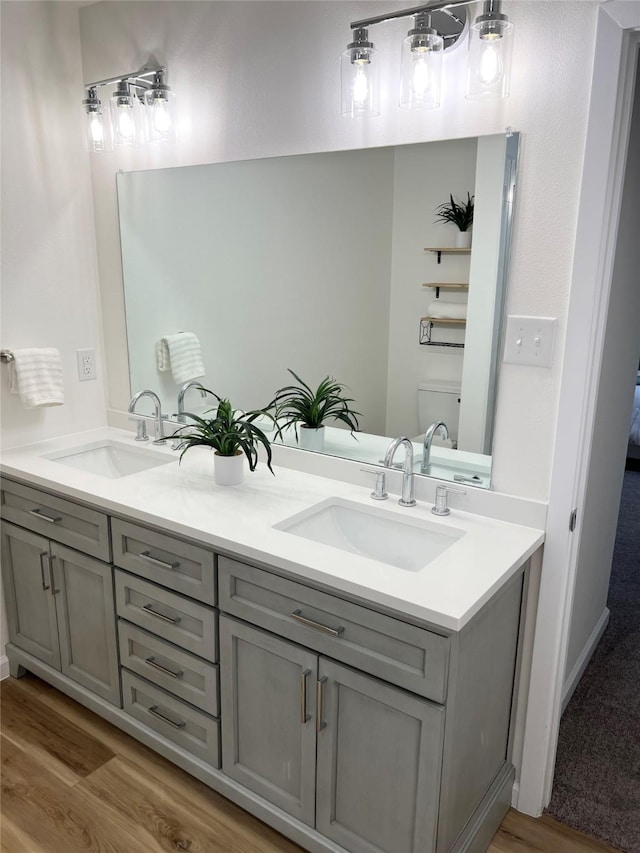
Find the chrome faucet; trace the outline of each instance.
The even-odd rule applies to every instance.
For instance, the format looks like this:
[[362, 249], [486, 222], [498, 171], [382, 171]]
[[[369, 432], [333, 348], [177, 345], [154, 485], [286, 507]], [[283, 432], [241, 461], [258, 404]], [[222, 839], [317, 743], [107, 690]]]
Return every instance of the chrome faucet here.
[[431, 469], [430, 457], [432, 441], [435, 434], [440, 431], [442, 438], [446, 440], [450, 437], [446, 424], [442, 421], [438, 421], [431, 424], [426, 431], [424, 439], [422, 461], [420, 470], [422, 474], [429, 474]]
[[405, 455], [403, 472], [402, 495], [398, 502], [401, 506], [410, 507], [415, 506], [416, 502], [413, 495], [414, 485], [413, 458], [413, 446], [409, 438], [405, 436], [401, 436], [391, 442], [386, 452], [383, 463], [385, 467], [392, 467], [393, 459], [398, 447], [403, 446], [405, 451]]
[[[135, 407], [138, 401], [143, 397], [148, 396], [154, 401], [154, 432], [155, 438], [153, 443], [157, 445], [165, 444], [166, 440], [164, 434], [163, 416], [161, 410], [161, 403], [157, 394], [150, 390], [143, 390], [136, 393], [132, 398], [129, 404], [128, 410], [131, 414], [135, 413]], [[146, 440], [140, 438], [140, 433], [145, 431], [139, 429], [137, 440]]]
[[177, 421], [181, 423], [186, 423], [184, 407], [184, 400], [186, 393], [190, 388], [194, 388], [198, 389], [202, 398], [206, 398], [206, 392], [200, 383], [194, 380], [190, 380], [183, 384], [178, 393], [177, 404], [178, 408]]

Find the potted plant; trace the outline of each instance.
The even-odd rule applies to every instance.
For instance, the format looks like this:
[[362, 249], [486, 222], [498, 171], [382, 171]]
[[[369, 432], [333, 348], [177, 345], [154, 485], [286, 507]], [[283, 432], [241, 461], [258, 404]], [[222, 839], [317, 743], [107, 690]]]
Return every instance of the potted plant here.
[[187, 412], [183, 413], [193, 422], [181, 427], [173, 434], [179, 443], [180, 460], [189, 449], [200, 446], [209, 447], [214, 451], [214, 480], [220, 485], [237, 485], [242, 482], [244, 473], [244, 458], [246, 457], [251, 472], [255, 470], [258, 462], [258, 450], [261, 445], [266, 453], [266, 460], [269, 470], [274, 473], [271, 465], [272, 455], [270, 441], [261, 429], [255, 425], [254, 421], [261, 417], [273, 418], [267, 410], [257, 410], [246, 412], [234, 409], [227, 398], [222, 398], [213, 392], [203, 388], [206, 393], [210, 394], [218, 400], [218, 406], [213, 417], [200, 416]]
[[324, 446], [324, 423], [328, 420], [335, 420], [346, 424], [352, 432], [359, 429], [358, 417], [360, 413], [349, 408], [354, 399], [344, 396], [344, 386], [331, 377], [327, 375], [314, 390], [293, 371], [288, 369], [298, 384], [286, 386], [277, 391], [273, 402], [269, 408], [274, 408], [277, 425], [276, 437], [281, 438], [284, 430], [293, 426], [296, 438], [302, 448], [312, 450], [322, 450]]
[[467, 193], [467, 201], [458, 204], [450, 194], [450, 201], [442, 204], [436, 209], [437, 218], [435, 222], [453, 223], [457, 226], [458, 230], [456, 237], [456, 248], [469, 248], [471, 245], [471, 228], [473, 223], [474, 213], [474, 197]]

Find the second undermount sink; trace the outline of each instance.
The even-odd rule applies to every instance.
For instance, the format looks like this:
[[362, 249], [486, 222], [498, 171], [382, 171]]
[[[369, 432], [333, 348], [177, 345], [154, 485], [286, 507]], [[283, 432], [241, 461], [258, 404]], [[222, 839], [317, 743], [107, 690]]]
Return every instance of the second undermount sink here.
[[435, 524], [425, 520], [404, 518], [377, 508], [367, 508], [352, 502], [332, 498], [274, 525], [276, 529], [345, 551], [358, 554], [395, 567], [411, 571], [419, 571], [465, 535], [465, 531]]
[[113, 479], [130, 475], [175, 461], [172, 457], [163, 455], [157, 452], [130, 446], [124, 443], [108, 440], [104, 440], [48, 454], [44, 458], [94, 474]]

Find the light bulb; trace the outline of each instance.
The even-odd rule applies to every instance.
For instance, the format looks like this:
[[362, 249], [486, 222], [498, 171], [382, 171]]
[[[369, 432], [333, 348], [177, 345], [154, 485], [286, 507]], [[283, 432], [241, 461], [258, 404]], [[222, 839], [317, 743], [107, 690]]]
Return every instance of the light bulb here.
[[502, 78], [504, 71], [500, 39], [487, 39], [481, 41], [481, 54], [478, 72], [479, 79], [482, 84], [486, 86], [492, 86], [498, 83]]
[[429, 90], [431, 86], [431, 75], [429, 65], [428, 54], [424, 52], [414, 54], [413, 69], [413, 77], [412, 84], [414, 92], [417, 97], [423, 97]]
[[93, 144], [98, 146], [102, 144], [104, 140], [104, 131], [100, 114], [93, 113], [90, 118], [89, 123], [89, 132], [91, 141]]
[[155, 99], [152, 108], [152, 116], [151, 120], [154, 130], [158, 133], [163, 135], [168, 133], [171, 127], [172, 121], [167, 101], [162, 99]]
[[118, 107], [118, 117], [117, 121], [118, 125], [118, 133], [123, 140], [132, 141], [135, 139], [135, 125], [132, 114], [132, 108], [128, 106], [122, 105]]
[[358, 64], [356, 73], [353, 84], [353, 100], [356, 105], [361, 106], [365, 104], [369, 96], [369, 87], [368, 76], [364, 66], [362, 64]]

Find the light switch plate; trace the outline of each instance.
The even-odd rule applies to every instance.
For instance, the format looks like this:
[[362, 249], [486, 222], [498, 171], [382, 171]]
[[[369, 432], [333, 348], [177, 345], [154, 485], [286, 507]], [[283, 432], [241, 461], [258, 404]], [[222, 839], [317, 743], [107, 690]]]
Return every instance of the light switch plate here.
[[511, 315], [507, 317], [504, 355], [503, 362], [542, 367], [550, 367], [552, 363], [557, 318], [521, 316]]

